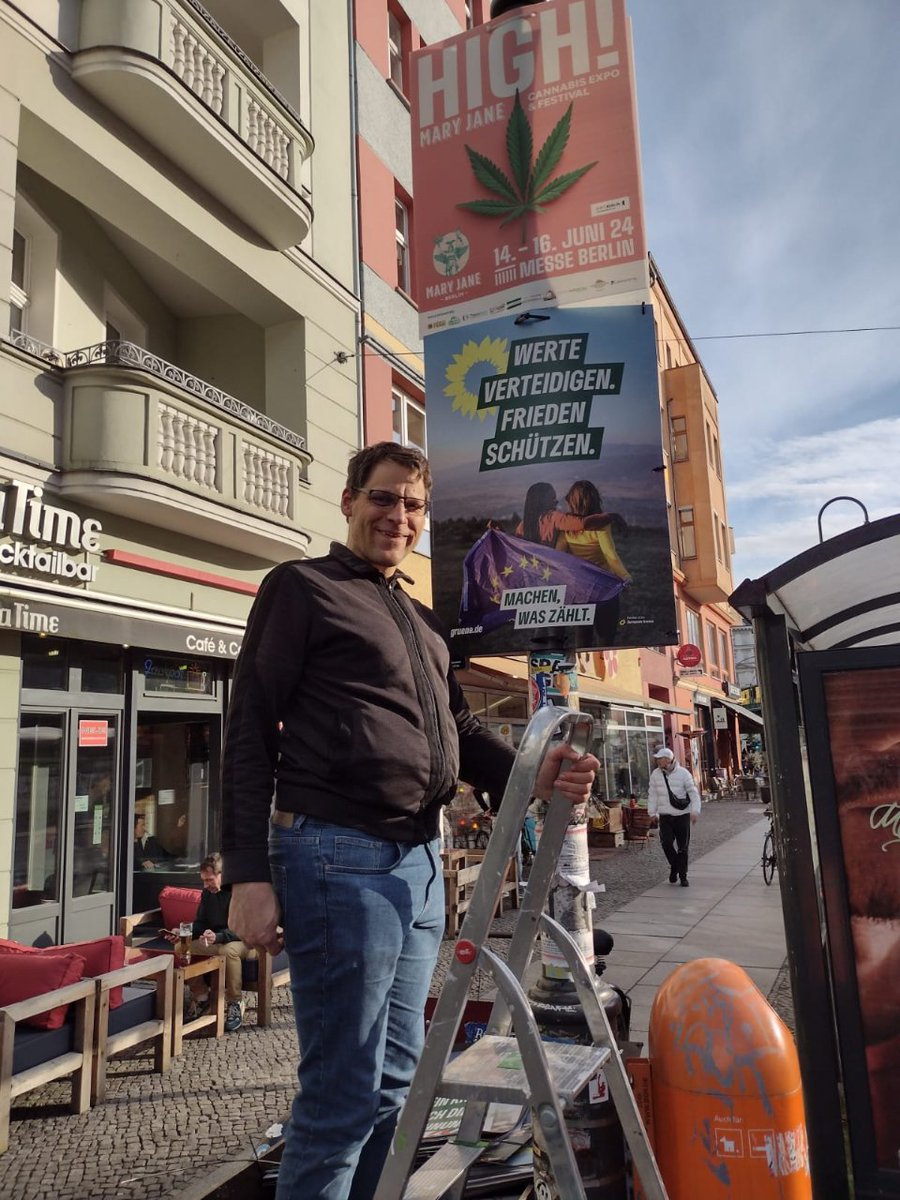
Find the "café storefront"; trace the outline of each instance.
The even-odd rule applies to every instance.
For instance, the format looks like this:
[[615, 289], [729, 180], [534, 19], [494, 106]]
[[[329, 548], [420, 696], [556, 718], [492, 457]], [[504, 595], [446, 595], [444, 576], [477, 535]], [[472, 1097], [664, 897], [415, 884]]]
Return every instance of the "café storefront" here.
[[[112, 611], [97, 602], [89, 610], [46, 601], [22, 600], [9, 588], [0, 593], [0, 615], [27, 611], [32, 630], [19, 635], [20, 684], [15, 788], [10, 936], [29, 944], [44, 934], [55, 942], [78, 940], [109, 932], [118, 912], [151, 907], [163, 883], [195, 876], [201, 857], [220, 843], [218, 764], [229, 664], [240, 647], [240, 628], [145, 619]], [[135, 820], [140, 816], [158, 854], [144, 862], [134, 849]]]
[[[138, 525], [45, 502], [41, 488], [12, 481], [0, 489], [0, 725], [7, 731], [0, 750], [0, 824], [11, 831], [0, 870], [9, 874], [7, 914], [0, 910], [0, 934], [27, 944], [83, 940], [113, 932], [120, 913], [152, 907], [166, 882], [196, 883], [198, 862], [221, 843], [218, 768], [227, 691], [253, 592], [267, 564], [249, 560], [255, 571], [219, 576], [215, 546], [192, 567], [181, 565], [172, 547], [166, 558], [147, 558]], [[136, 827], [145, 841], [135, 843]]]

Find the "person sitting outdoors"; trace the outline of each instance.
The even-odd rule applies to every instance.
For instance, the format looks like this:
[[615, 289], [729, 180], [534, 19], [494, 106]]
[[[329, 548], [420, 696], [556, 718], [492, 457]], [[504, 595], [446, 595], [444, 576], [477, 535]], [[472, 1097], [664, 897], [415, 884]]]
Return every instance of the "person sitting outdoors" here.
[[[208, 855], [200, 864], [200, 877], [203, 888], [192, 930], [191, 956], [205, 957], [216, 956], [225, 957], [225, 996], [226, 1006], [225, 1031], [231, 1032], [240, 1028], [243, 1022], [244, 1006], [242, 998], [242, 961], [247, 958], [256, 958], [256, 951], [248, 948], [228, 926], [231, 886], [222, 884], [222, 859], [220, 853], [215, 852]], [[188, 1020], [194, 1019], [204, 1012], [209, 1000], [208, 991], [204, 994], [202, 980], [195, 980], [191, 986], [192, 998], [185, 1015]], [[170, 937], [178, 931], [170, 931]]]

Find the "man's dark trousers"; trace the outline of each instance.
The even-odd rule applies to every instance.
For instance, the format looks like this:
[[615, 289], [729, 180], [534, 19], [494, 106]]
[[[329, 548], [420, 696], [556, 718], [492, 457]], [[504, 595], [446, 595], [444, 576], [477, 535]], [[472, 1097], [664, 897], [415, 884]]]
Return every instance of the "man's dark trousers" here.
[[691, 816], [689, 812], [679, 815], [659, 814], [659, 830], [660, 842], [671, 869], [683, 881], [687, 878], [688, 860], [688, 850], [691, 832]]

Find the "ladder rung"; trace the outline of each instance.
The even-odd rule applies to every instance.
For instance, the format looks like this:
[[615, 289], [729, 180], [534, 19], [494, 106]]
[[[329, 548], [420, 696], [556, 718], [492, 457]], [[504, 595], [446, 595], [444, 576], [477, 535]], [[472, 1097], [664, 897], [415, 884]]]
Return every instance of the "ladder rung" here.
[[[441, 1095], [456, 1098], [484, 1100], [498, 1100], [510, 1103], [528, 1103], [530, 1099], [528, 1080], [522, 1064], [518, 1042], [515, 1038], [486, 1035], [453, 1059], [444, 1071], [438, 1090]], [[544, 1050], [549, 1066], [551, 1087], [564, 1103], [570, 1103], [611, 1057], [608, 1047], [558, 1042], [544, 1042]]]
[[473, 1146], [459, 1144], [451, 1141], [444, 1144], [411, 1176], [403, 1195], [403, 1200], [438, 1200], [481, 1156], [491, 1143], [481, 1142]]

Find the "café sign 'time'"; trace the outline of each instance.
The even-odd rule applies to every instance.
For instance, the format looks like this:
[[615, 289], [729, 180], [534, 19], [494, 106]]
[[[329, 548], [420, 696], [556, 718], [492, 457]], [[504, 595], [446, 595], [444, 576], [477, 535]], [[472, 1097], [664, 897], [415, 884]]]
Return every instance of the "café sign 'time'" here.
[[0, 565], [37, 572], [64, 579], [92, 582], [96, 579], [97, 566], [72, 556], [100, 551], [101, 522], [93, 518], [83, 518], [73, 511], [44, 503], [42, 486], [11, 480], [0, 488], [0, 534], [9, 539], [0, 543]]

